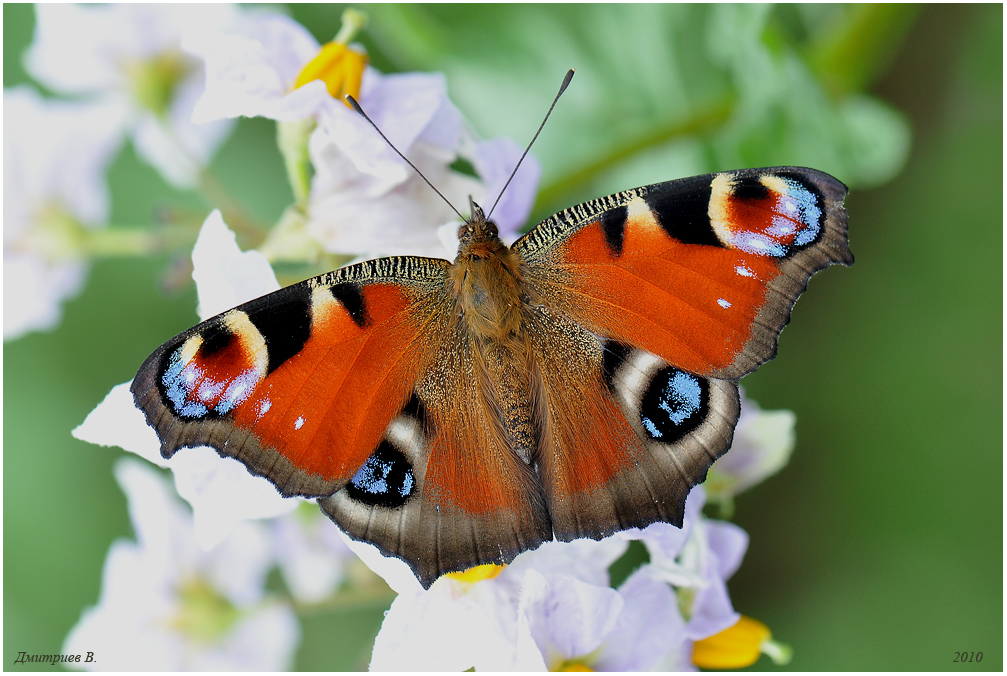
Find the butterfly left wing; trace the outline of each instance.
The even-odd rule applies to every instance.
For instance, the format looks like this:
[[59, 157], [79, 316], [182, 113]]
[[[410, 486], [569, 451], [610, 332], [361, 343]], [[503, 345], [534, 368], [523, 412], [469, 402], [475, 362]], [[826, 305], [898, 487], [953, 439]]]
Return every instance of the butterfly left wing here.
[[830, 176], [807, 168], [780, 167], [713, 174], [643, 187], [576, 206], [550, 217], [512, 247], [521, 258], [529, 305], [553, 316], [541, 325], [538, 335], [576, 335], [563, 353], [542, 345], [536, 358], [552, 365], [542, 369], [542, 428], [550, 432], [538, 463], [557, 538], [599, 537], [628, 526], [642, 526], [661, 519], [681, 526], [685, 500], [691, 487], [704, 480], [709, 466], [729, 448], [739, 412], [736, 380], [775, 355], [777, 336], [789, 319], [791, 308], [814, 272], [834, 263], [852, 264], [846, 237], [845, 186]]
[[[360, 475], [335, 494], [319, 500], [319, 505], [349, 536], [374, 543], [387, 555], [405, 559], [425, 588], [444, 573], [493, 562], [502, 564], [552, 538], [551, 522], [533, 466], [511, 447], [501, 427], [500, 414], [490, 389], [482, 385], [479, 363], [483, 356], [471, 335], [455, 322], [441, 327], [437, 354], [417, 383], [410, 402], [388, 427], [383, 442]], [[367, 494], [368, 483], [381, 483], [383, 487], [405, 488], [403, 478], [407, 477], [409, 491], [383, 490], [378, 494]]]
[[130, 386], [136, 403], [160, 436], [162, 456], [169, 458], [181, 447], [207, 445], [244, 463], [252, 473], [267, 477], [283, 495], [325, 496], [345, 486], [377, 447], [388, 423], [407, 402], [413, 384], [436, 350], [436, 343], [423, 325], [423, 308], [442, 286], [447, 261], [403, 257], [364, 262], [293, 285], [249, 302], [199, 324], [165, 343], [144, 362]]
[[551, 524], [532, 468], [509, 449], [494, 423], [495, 411], [476, 382], [475, 349], [466, 333], [458, 328], [454, 302], [444, 287], [447, 261], [409, 257], [370, 260], [279, 290], [210, 319], [166, 342], [143, 363], [131, 386], [134, 399], [160, 437], [162, 456], [171, 457], [179, 448], [206, 445], [245, 464], [251, 473], [268, 478], [284, 496], [318, 497], [321, 508], [352, 537], [372, 543], [388, 555], [404, 559], [426, 587], [445, 572], [492, 561], [504, 561], [551, 538]]

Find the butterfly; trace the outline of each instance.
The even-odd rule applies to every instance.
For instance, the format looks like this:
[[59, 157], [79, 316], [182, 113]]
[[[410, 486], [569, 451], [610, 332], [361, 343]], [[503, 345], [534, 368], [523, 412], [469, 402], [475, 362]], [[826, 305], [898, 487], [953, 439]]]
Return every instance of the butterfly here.
[[653, 184], [586, 202], [548, 217], [508, 248], [477, 204], [459, 230], [459, 250], [455, 261], [405, 256], [360, 262], [276, 291], [211, 318], [167, 341], [142, 364], [131, 386], [135, 402], [157, 433], [166, 459], [180, 448], [207, 445], [271, 481], [282, 495], [311, 497], [344, 532], [406, 562], [426, 588], [445, 573], [491, 562], [502, 563], [547, 541], [599, 537], [660, 521], [682, 526], [686, 496], [730, 445], [739, 415], [738, 380], [775, 355], [778, 336], [813, 273], [834, 263], [850, 265], [843, 183], [822, 172], [798, 166], [723, 172]]

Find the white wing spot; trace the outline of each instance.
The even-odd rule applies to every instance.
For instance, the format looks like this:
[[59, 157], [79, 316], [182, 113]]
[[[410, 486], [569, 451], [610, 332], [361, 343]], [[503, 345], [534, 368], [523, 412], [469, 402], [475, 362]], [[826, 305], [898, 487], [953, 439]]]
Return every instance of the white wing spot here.
[[728, 301], [722, 298], [717, 300], [718, 305], [719, 305], [724, 308], [729, 308], [732, 304]]
[[299, 416], [296, 420], [294, 424], [295, 429], [299, 430], [303, 425], [305, 421], [303, 417], [304, 416]]

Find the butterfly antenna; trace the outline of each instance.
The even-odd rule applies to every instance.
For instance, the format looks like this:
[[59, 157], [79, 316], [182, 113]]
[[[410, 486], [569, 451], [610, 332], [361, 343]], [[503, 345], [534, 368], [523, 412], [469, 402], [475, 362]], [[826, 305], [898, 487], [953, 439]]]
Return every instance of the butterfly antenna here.
[[423, 174], [404, 154], [397, 149], [380, 129], [366, 114], [352, 95], [347, 94], [345, 98], [354, 110], [368, 122], [386, 142], [426, 183], [459, 217], [464, 222], [469, 222], [450, 202]]
[[546, 114], [540, 126], [525, 150], [490, 210], [486, 218], [489, 219], [510, 183], [515, 176], [522, 163], [544, 127], [558, 101], [570, 83], [574, 74], [574, 69], [570, 69], [565, 76], [560, 88]]

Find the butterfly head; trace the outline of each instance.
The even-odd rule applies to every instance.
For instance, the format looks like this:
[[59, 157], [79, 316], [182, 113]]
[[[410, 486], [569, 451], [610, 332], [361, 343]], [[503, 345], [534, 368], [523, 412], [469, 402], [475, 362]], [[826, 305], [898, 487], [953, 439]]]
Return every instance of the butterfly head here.
[[487, 219], [481, 207], [470, 199], [471, 216], [460, 226], [458, 233], [459, 243], [459, 255], [464, 251], [474, 254], [478, 251], [485, 248], [494, 249], [502, 245], [499, 239], [498, 227], [491, 221]]

